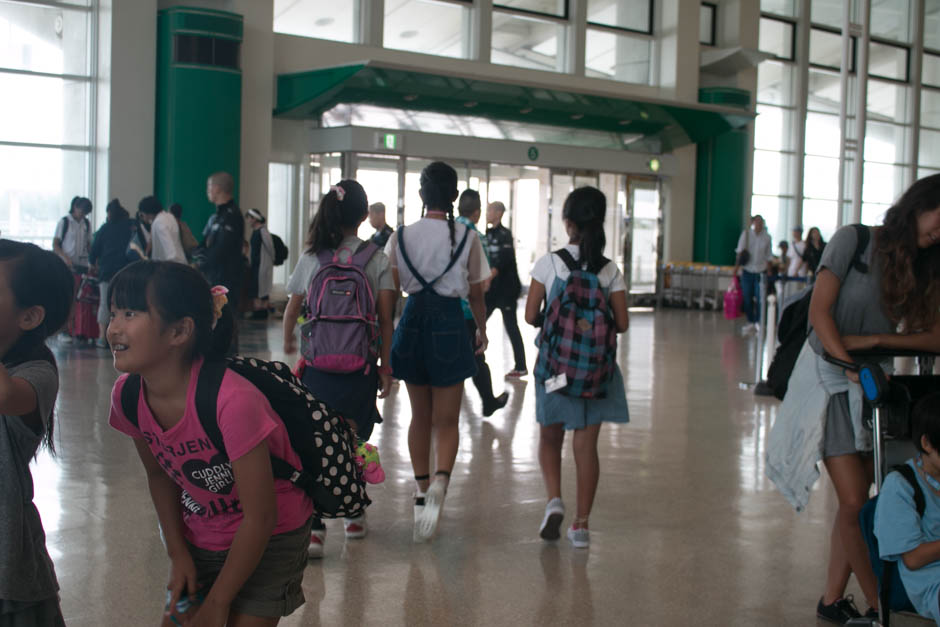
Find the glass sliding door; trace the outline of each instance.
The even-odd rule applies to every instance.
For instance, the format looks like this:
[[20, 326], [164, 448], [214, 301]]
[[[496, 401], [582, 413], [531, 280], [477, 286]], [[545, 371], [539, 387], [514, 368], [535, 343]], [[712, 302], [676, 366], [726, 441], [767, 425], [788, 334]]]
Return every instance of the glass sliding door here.
[[[386, 222], [394, 227], [397, 223], [397, 209], [399, 201], [399, 171], [400, 157], [396, 156], [359, 154], [356, 160], [357, 166], [355, 178], [363, 187], [367, 195], [369, 204], [380, 202], [384, 204], [386, 209]], [[358, 234], [361, 239], [368, 240], [376, 231], [366, 219], [361, 225]]]
[[570, 192], [574, 189], [575, 181], [575, 176], [571, 172], [557, 171], [552, 170], [550, 180], [550, 215], [548, 236], [549, 250], [555, 251], [567, 244], [568, 238], [562, 217], [564, 202]]
[[661, 239], [661, 214], [659, 185], [656, 180], [629, 177], [627, 186], [628, 210], [630, 229], [629, 257], [628, 284], [631, 295], [655, 294], [659, 262]]
[[300, 255], [289, 244], [296, 238], [292, 228], [293, 222], [291, 218], [297, 205], [296, 198], [296, 179], [297, 169], [293, 163], [281, 163], [271, 162], [269, 166], [269, 182], [267, 216], [267, 223], [269, 232], [277, 235], [290, 247], [290, 256], [287, 262], [274, 268], [273, 278], [274, 284], [286, 284], [289, 272]]

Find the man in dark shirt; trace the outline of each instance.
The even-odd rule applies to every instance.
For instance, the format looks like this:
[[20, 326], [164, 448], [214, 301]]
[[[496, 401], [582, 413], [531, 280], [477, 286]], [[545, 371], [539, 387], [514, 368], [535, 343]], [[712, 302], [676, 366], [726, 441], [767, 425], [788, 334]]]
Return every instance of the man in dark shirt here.
[[211, 285], [222, 285], [228, 288], [228, 305], [236, 323], [232, 346], [237, 351], [237, 323], [239, 308], [239, 299], [245, 274], [245, 266], [243, 255], [245, 225], [243, 215], [233, 198], [234, 188], [234, 181], [231, 175], [225, 172], [216, 172], [209, 177], [207, 183], [207, 197], [217, 208], [216, 213], [211, 216], [205, 228], [201, 245], [203, 252], [199, 266]]
[[369, 206], [369, 219], [370, 225], [377, 230], [370, 240], [383, 250], [390, 236], [395, 231], [386, 222], [385, 214], [386, 210], [384, 203], [378, 202]]
[[516, 316], [517, 302], [521, 292], [521, 283], [518, 274], [514, 248], [514, 239], [510, 230], [500, 223], [505, 211], [504, 203], [498, 201], [488, 204], [486, 218], [489, 226], [486, 235], [489, 257], [492, 263], [493, 277], [489, 290], [486, 294], [487, 319], [496, 309], [500, 310], [506, 331], [509, 336], [513, 351], [515, 366], [505, 377], [510, 378], [517, 378], [528, 374], [523, 343]]

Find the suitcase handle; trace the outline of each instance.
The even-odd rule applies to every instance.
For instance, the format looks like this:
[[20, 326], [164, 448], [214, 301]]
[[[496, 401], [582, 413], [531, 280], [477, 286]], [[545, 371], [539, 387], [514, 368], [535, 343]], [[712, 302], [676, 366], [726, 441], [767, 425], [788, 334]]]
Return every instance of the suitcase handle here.
[[825, 353], [822, 359], [846, 370], [858, 373], [864, 396], [873, 407], [880, 407], [885, 404], [889, 386], [888, 378], [879, 364], [870, 362], [864, 362], [858, 363], [845, 361]]

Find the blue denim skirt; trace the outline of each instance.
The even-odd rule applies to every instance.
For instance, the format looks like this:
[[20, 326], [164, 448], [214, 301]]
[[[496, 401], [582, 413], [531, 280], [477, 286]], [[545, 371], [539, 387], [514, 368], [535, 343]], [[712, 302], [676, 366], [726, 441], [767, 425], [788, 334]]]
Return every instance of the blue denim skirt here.
[[442, 297], [427, 288], [408, 297], [402, 316], [394, 334], [391, 349], [391, 364], [394, 377], [411, 384], [445, 387], [457, 384], [476, 374], [477, 368], [459, 297]]

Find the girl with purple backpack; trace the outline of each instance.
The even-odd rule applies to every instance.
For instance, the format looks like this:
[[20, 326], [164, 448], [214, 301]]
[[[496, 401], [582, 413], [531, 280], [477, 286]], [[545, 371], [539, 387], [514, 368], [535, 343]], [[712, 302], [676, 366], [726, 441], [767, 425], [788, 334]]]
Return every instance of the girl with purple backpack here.
[[[561, 496], [561, 455], [566, 431], [573, 431], [573, 446], [577, 478], [577, 514], [566, 535], [575, 548], [587, 548], [590, 542], [588, 522], [599, 478], [597, 443], [602, 422], [625, 423], [629, 421], [623, 378], [616, 364], [616, 333], [626, 332], [629, 323], [624, 278], [616, 264], [602, 256], [606, 241], [603, 226], [606, 209], [606, 196], [594, 187], [581, 187], [570, 193], [563, 204], [563, 220], [570, 241], [564, 248], [541, 257], [534, 266], [525, 311], [526, 323], [543, 327], [538, 340], [539, 353], [534, 373], [536, 381], [536, 418], [540, 425], [539, 460], [549, 499], [538, 535], [545, 540], [558, 540], [565, 511]], [[592, 335], [605, 337], [607, 349], [601, 351], [602, 367], [591, 367], [583, 371], [584, 376], [559, 374], [550, 348], [555, 338], [545, 336], [556, 332], [568, 348], [577, 347], [579, 337]], [[587, 298], [600, 297], [593, 312], [581, 312], [573, 330], [566, 329], [559, 313], [573, 287]], [[600, 380], [591, 380], [595, 373], [604, 369], [608, 374]], [[596, 346], [603, 343], [592, 338], [585, 345]]]
[[[311, 320], [303, 330], [304, 341], [301, 378], [306, 387], [318, 398], [349, 420], [361, 442], [368, 440], [376, 423], [381, 422], [375, 399], [387, 397], [392, 383], [389, 355], [393, 330], [393, 317], [396, 294], [387, 256], [373, 244], [364, 242], [355, 235], [368, 214], [367, 194], [356, 180], [342, 180], [322, 198], [316, 215], [308, 231], [307, 248], [291, 275], [287, 287], [290, 296], [283, 318], [284, 350], [288, 355], [296, 352], [295, 326], [305, 300], [311, 310]], [[318, 518], [314, 523], [308, 555], [315, 558], [322, 557], [326, 528]], [[365, 515], [344, 519], [345, 536], [350, 539], [365, 537], [367, 531]], [[329, 306], [342, 308], [345, 303], [363, 314], [363, 319], [331, 323]], [[356, 337], [377, 331], [377, 341], [364, 348]], [[338, 338], [354, 346], [338, 346], [329, 342]], [[351, 303], [338, 302], [348, 294]], [[363, 298], [353, 303], [357, 294]]]

